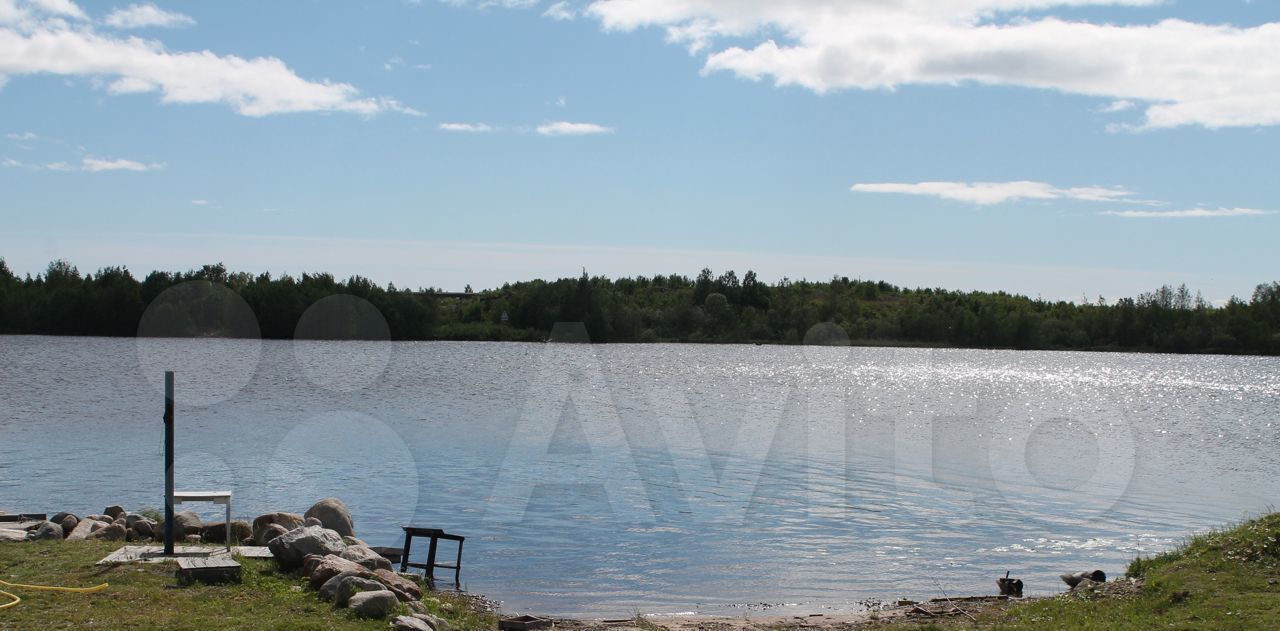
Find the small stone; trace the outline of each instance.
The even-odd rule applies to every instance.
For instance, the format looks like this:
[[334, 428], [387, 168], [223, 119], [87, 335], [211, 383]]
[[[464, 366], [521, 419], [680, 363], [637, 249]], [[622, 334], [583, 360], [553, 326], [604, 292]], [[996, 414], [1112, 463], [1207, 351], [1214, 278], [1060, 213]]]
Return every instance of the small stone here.
[[358, 593], [351, 597], [348, 603], [358, 616], [366, 618], [384, 618], [391, 613], [399, 602], [395, 594], [386, 590], [375, 591]]
[[126, 512], [122, 506], [108, 506], [103, 512], [106, 516], [110, 517], [112, 521], [124, 515]]

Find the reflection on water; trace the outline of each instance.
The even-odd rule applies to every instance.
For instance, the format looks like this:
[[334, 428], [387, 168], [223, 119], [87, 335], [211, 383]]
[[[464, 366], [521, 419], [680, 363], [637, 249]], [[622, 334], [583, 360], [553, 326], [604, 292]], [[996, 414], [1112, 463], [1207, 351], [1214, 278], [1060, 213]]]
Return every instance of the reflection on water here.
[[[797, 611], [856, 609], [860, 600], [989, 592], [1006, 569], [1023, 578], [1032, 594], [1058, 591], [1057, 573], [1099, 568], [1116, 575], [1131, 557], [1167, 548], [1189, 531], [1266, 510], [1279, 494], [1280, 365], [1275, 359], [1104, 354], [808, 347], [317, 342], [166, 340], [0, 337], [0, 510], [97, 512], [110, 503], [156, 508], [163, 503], [161, 398], [151, 373], [162, 359], [178, 372], [178, 485], [189, 488], [231, 488], [237, 515], [249, 518], [269, 510], [301, 511], [325, 494], [342, 498], [354, 509], [358, 534], [375, 545], [397, 544], [402, 523], [439, 527], [468, 536], [462, 574], [467, 588], [501, 599], [510, 611], [607, 616], [688, 611], [748, 613], [763, 603]], [[248, 378], [215, 384], [216, 371], [198, 370], [204, 357], [229, 362], [239, 343], [254, 353]]]

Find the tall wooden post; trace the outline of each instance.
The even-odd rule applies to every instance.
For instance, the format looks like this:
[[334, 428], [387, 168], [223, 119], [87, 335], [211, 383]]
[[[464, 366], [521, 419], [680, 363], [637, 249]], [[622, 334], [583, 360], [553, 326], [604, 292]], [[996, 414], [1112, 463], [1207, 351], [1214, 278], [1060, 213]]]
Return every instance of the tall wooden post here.
[[170, 556], [174, 554], [174, 414], [174, 371], [165, 371], [165, 408], [164, 412], [165, 434], [165, 514], [164, 537], [164, 554]]

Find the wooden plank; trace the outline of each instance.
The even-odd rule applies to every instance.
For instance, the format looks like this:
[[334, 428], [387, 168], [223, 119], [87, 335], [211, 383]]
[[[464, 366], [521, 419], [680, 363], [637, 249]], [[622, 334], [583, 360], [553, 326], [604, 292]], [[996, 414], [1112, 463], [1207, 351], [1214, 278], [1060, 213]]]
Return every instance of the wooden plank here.
[[269, 548], [265, 546], [237, 546], [233, 548], [233, 555], [238, 555], [245, 558], [264, 559], [273, 559], [274, 557]]
[[212, 583], [241, 582], [241, 564], [224, 556], [212, 556], [210, 557], [182, 557], [177, 560], [178, 568], [176, 575], [181, 584], [191, 584], [195, 582]]

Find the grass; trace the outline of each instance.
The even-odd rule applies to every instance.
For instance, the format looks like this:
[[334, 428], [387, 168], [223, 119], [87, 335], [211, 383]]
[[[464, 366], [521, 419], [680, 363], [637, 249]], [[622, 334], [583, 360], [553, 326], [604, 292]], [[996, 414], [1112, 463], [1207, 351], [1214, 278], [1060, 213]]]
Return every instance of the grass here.
[[[940, 628], [984, 628], [1008, 630], [1057, 629], [1085, 630], [1210, 629], [1280, 629], [1280, 512], [1227, 528], [1191, 537], [1180, 548], [1154, 557], [1134, 559], [1125, 577], [1142, 583], [1142, 589], [1116, 596], [1111, 589], [1096, 593], [1072, 594], [1014, 605], [1002, 610], [992, 610], [979, 614], [976, 621], [949, 621]], [[885, 628], [920, 629], [917, 625], [904, 624]]]
[[[23, 601], [15, 607], [0, 610], [0, 630], [63, 629], [148, 629], [216, 631], [250, 629], [302, 631], [337, 630], [387, 630], [386, 620], [359, 620], [348, 610], [335, 610], [331, 604], [319, 601], [301, 578], [279, 573], [271, 560], [242, 559], [242, 585], [179, 587], [174, 577], [175, 567], [171, 564], [128, 564], [99, 567], [93, 564], [123, 544], [116, 542], [54, 542], [0, 544], [0, 580], [25, 584], [91, 587], [107, 581], [111, 587], [94, 594], [44, 592], [0, 586], [0, 590], [16, 593]], [[486, 614], [470, 607], [464, 598], [447, 597], [426, 602], [433, 612], [450, 621], [456, 631], [495, 627]]]

